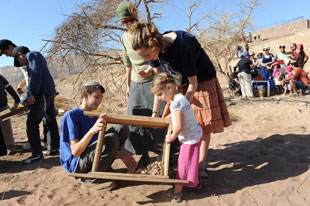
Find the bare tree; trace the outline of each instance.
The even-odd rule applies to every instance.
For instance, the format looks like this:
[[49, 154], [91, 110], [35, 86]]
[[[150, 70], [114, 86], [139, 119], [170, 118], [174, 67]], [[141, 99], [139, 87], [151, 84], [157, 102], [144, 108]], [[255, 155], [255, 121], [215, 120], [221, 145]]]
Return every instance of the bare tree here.
[[[101, 78], [101, 73], [112, 78], [108, 85], [117, 84], [109, 88], [116, 88], [121, 89], [125, 82], [125, 78], [120, 78], [119, 74], [114, 68], [120, 68], [122, 64], [121, 49], [121, 44], [120, 42], [122, 33], [126, 31], [126, 29], [119, 20], [116, 13], [117, 7], [122, 0], [90, 0], [89, 2], [78, 5], [78, 11], [68, 15], [66, 20], [55, 29], [54, 38], [49, 40], [43, 40], [50, 43], [50, 48], [45, 49], [51, 67], [57, 68], [56, 76], [60, 73], [71, 74], [78, 73], [77, 78], [74, 78], [72, 83], [76, 88], [80, 88], [81, 82], [91, 78]], [[150, 21], [160, 17], [164, 8], [163, 4], [169, 0], [132, 0], [138, 9], [139, 18]], [[59, 68], [62, 68], [66, 71], [59, 71]], [[114, 78], [119, 79], [114, 82]], [[106, 72], [97, 72], [102, 70]], [[123, 69], [123, 74], [126, 72]]]
[[[143, 0], [144, 10], [144, 12], [146, 16], [145, 20], [149, 22], [153, 21], [153, 20], [161, 17], [163, 13], [165, 4], [168, 3], [168, 0]], [[140, 1], [142, 0], [138, 0]], [[152, 12], [153, 10], [153, 14]]]
[[197, 20], [193, 22], [192, 16], [201, 5], [202, 3], [207, 4], [207, 1], [199, 0], [189, 0], [188, 4], [187, 2], [186, 4], [188, 8], [188, 26], [186, 30], [187, 32], [192, 33], [196, 30], [197, 31], [199, 32], [199, 25], [201, 22], [201, 21], [206, 19], [207, 17], [210, 18], [208, 14], [206, 14], [202, 16]]
[[120, 1], [100, 0], [94, 0], [87, 4], [80, 4], [80, 11], [72, 14], [59, 26], [55, 30], [55, 35], [53, 40], [46, 40], [52, 43], [52, 45], [48, 51], [48, 56], [56, 56], [61, 58], [65, 63], [68, 55], [74, 56], [83, 57], [87, 66], [91, 65], [100, 58], [106, 60], [102, 62], [103, 65], [113, 63], [121, 63], [120, 53], [116, 55], [102, 52], [113, 48], [115, 42], [119, 41], [121, 32], [126, 30], [118, 23], [115, 10]]
[[237, 45], [240, 44], [242, 36], [243, 36], [246, 29], [251, 29], [252, 25], [252, 21], [251, 17], [254, 11], [260, 4], [260, 0], [249, 0], [248, 4], [239, 4], [240, 11], [233, 13], [228, 11], [218, 16], [215, 15], [209, 18], [209, 26], [201, 33], [199, 38], [201, 43], [203, 47], [206, 51], [215, 65], [218, 71], [228, 77], [232, 72], [229, 66], [230, 62], [234, 59]]
[[[110, 65], [122, 64], [122, 60], [120, 50], [120, 43], [121, 35], [126, 29], [121, 23], [117, 17], [116, 10], [121, 0], [93, 0], [86, 4], [82, 4], [78, 7], [80, 11], [72, 14], [60, 25], [55, 30], [55, 37], [51, 40], [44, 40], [53, 44], [47, 51], [48, 57], [56, 57], [60, 58], [67, 64], [70, 72], [70, 65], [67, 60], [67, 56], [76, 56], [84, 58], [84, 64], [87, 69], [82, 72], [90, 71], [91, 66], [100, 66], [104, 68]], [[140, 15], [145, 14], [147, 20], [150, 21], [161, 16], [163, 5], [169, 0], [139, 0], [134, 2], [137, 8], [141, 9]], [[155, 6], [157, 9], [152, 10]], [[151, 11], [156, 11], [152, 13]]]

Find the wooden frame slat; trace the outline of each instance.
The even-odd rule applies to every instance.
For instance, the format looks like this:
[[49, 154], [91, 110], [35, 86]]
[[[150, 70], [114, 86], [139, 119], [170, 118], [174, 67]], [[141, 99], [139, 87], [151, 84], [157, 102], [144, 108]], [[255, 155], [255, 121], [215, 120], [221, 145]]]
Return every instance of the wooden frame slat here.
[[81, 178], [100, 179], [119, 180], [133, 181], [146, 182], [166, 183], [188, 183], [188, 180], [170, 179], [163, 176], [142, 175], [140, 174], [131, 174], [131, 176], [126, 176], [129, 174], [121, 173], [113, 173], [113, 175], [107, 172], [94, 172], [86, 174], [82, 173], [71, 173], [68, 175], [75, 177]]
[[96, 172], [98, 169], [100, 158], [101, 153], [104, 141], [104, 138], [105, 130], [99, 132], [97, 141], [95, 154], [94, 161], [92, 167], [92, 172]]
[[[106, 117], [105, 118], [108, 123], [116, 124], [129, 125], [147, 127], [161, 128], [168, 127], [168, 126], [171, 122], [172, 121], [168, 118], [158, 118], [142, 116], [132, 115], [127, 115], [117, 114], [107, 113]], [[85, 110], [84, 115], [89, 116], [100, 116], [101, 113], [97, 112], [86, 112]]]
[[[164, 137], [164, 147], [163, 151], [164, 151], [163, 155], [164, 169], [164, 176], [168, 176], [169, 170], [169, 162], [170, 152], [170, 148], [171, 144], [166, 142], [166, 137]], [[167, 134], [167, 136], [170, 136], [171, 135], [172, 125], [173, 124], [169, 124]]]
[[3, 121], [12, 116], [28, 110], [29, 110], [29, 107], [27, 106], [22, 106], [24, 107], [20, 107], [16, 109], [12, 110], [9, 109], [4, 111], [0, 113], [0, 119]]

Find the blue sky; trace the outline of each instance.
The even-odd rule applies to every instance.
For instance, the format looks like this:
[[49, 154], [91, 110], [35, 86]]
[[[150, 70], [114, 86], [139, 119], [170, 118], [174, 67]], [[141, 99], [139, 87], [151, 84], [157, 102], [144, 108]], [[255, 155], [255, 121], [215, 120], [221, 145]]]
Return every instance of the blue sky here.
[[[28, 46], [32, 50], [38, 51], [45, 43], [41, 39], [51, 39], [56, 26], [60, 25], [67, 17], [66, 16], [77, 10], [77, 6], [81, 0], [4, 0], [1, 1], [0, 26], [0, 39], [11, 39], [15, 44]], [[261, 0], [262, 4], [253, 14], [255, 28], [302, 16], [306, 19], [310, 19], [310, 11], [309, 13], [310, 4], [309, 0]], [[164, 18], [156, 23], [161, 31], [179, 29], [184, 30], [187, 26], [187, 14], [188, 10], [186, 4], [187, 0], [170, 0], [170, 3], [165, 8]], [[226, 10], [237, 11], [237, 3], [241, 1], [245, 2], [247, 0], [204, 0], [208, 4], [203, 4], [196, 13], [198, 16], [212, 8], [216, 7], [214, 11], [221, 12]], [[13, 65], [13, 59], [2, 55], [0, 58], [0, 66]], [[82, 1], [86, 2], [87, 0]]]

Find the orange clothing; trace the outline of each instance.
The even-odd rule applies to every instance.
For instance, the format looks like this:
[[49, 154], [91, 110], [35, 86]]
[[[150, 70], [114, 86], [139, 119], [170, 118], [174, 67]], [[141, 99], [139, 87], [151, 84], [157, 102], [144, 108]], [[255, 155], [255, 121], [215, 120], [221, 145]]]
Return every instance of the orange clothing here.
[[309, 86], [309, 80], [310, 82], [308, 75], [307, 77], [307, 73], [302, 69], [298, 67], [295, 67], [294, 69], [294, 73], [292, 77], [289, 78], [292, 80], [299, 80], [303, 82], [306, 86]]

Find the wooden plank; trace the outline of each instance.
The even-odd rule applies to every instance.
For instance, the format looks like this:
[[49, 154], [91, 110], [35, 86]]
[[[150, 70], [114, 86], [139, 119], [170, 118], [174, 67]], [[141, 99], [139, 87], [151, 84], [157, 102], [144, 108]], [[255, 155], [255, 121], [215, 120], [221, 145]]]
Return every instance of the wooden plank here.
[[106, 175], [114, 176], [118, 176], [122, 175], [120, 176], [133, 177], [151, 177], [163, 179], [168, 179], [170, 178], [162, 175], [154, 175], [140, 174], [126, 173], [122, 173], [106, 172], [91, 172], [91, 174], [100, 174], [104, 173]]
[[104, 131], [99, 131], [96, 147], [94, 161], [92, 167], [92, 172], [96, 172], [98, 168], [100, 162], [100, 158], [103, 144], [104, 140], [105, 128]]
[[119, 180], [135, 181], [146, 182], [147, 182], [168, 183], [189, 183], [189, 181], [187, 180], [172, 179], [168, 179], [162, 176], [160, 176], [164, 178], [160, 178], [151, 176], [147, 177], [136, 174], [132, 176], [126, 176], [122, 173], [113, 173], [115, 174], [114, 176], [107, 174], [104, 172], [98, 172], [94, 173], [91, 173], [87, 174], [83, 173], [71, 173], [68, 175], [75, 177], [81, 178], [100, 179]]
[[[107, 113], [107, 116], [104, 118], [106, 119], [108, 123], [116, 124], [129, 125], [146, 127], [161, 128], [168, 127], [171, 121], [170, 118], [162, 118], [150, 117], [133, 115], [115, 114], [111, 113]], [[89, 116], [101, 116], [99, 115], [103, 113], [97, 112], [90, 112], [84, 111], [84, 115]]]
[[[166, 137], [165, 136], [164, 147], [164, 152], [163, 156], [164, 166], [164, 176], [168, 176], [169, 174], [169, 163], [170, 151], [171, 143], [167, 143], [166, 141]], [[172, 125], [170, 122], [167, 132], [167, 136], [170, 136], [171, 135]]]
[[27, 106], [22, 106], [24, 107], [20, 107], [14, 110], [10, 110], [10, 109], [4, 111], [0, 113], [0, 119], [3, 121], [8, 118], [9, 118], [14, 115], [21, 113], [28, 110], [30, 108]]

